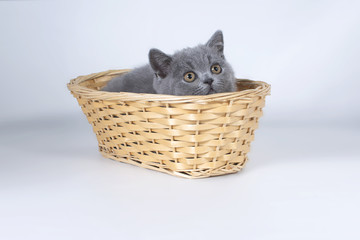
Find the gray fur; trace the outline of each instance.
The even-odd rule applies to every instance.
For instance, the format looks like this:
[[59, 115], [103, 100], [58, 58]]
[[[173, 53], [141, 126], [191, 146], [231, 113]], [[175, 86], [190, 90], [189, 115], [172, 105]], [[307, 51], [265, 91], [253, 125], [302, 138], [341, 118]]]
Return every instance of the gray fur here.
[[[150, 64], [135, 69], [128, 73], [113, 79], [102, 89], [103, 91], [118, 92], [153, 93], [175, 95], [205, 95], [215, 93], [236, 91], [236, 83], [233, 70], [229, 64], [225, 59], [223, 52], [224, 47], [222, 31], [217, 31], [205, 45], [199, 45], [195, 47], [181, 50], [172, 55], [167, 55], [157, 49], [151, 49], [149, 53], [149, 60]], [[190, 71], [194, 72], [197, 78], [192, 82], [186, 82], [184, 79], [184, 74]], [[215, 74], [210, 71], [213, 64], [219, 64], [222, 69], [221, 74]]]
[[102, 91], [117, 92], [123, 92], [146, 93], [157, 93], [153, 87], [153, 83], [154, 73], [149, 64], [135, 69], [123, 75], [111, 79], [105, 87], [101, 89]]

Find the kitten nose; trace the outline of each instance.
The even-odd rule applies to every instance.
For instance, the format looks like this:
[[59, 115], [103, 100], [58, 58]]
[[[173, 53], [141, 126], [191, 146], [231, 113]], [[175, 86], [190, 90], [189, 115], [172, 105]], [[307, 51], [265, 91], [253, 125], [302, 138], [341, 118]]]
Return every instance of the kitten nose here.
[[214, 80], [212, 78], [208, 78], [206, 79], [205, 79], [204, 83], [211, 85], [212, 84]]

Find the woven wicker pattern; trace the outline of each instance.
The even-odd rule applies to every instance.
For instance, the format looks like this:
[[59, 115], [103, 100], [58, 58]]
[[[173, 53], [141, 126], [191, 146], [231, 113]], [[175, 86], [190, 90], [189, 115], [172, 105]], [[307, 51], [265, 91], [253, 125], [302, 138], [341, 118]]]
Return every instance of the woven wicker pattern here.
[[97, 91], [116, 75], [124, 73], [129, 70], [110, 70], [73, 79], [67, 86], [77, 100], [97, 136], [100, 151], [105, 157], [178, 176], [189, 178], [199, 178], [227, 174], [237, 172], [244, 167], [250, 147], [250, 144], [254, 137], [254, 131], [258, 126], [258, 121], [265, 103], [265, 97], [270, 91], [270, 85], [263, 82], [257, 82], [249, 80], [238, 80], [238, 92], [216, 94], [200, 96], [176, 96], [155, 94], [115, 93]]

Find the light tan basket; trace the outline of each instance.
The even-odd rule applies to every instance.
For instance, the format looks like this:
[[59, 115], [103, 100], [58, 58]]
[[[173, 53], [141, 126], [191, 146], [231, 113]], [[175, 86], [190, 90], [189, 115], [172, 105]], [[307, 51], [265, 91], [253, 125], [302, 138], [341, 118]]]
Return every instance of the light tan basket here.
[[117, 93], [99, 91], [110, 79], [129, 70], [110, 70], [104, 72], [81, 76], [70, 81], [67, 86], [77, 100], [93, 129], [97, 137], [100, 152], [104, 157], [186, 178], [201, 178], [238, 172], [246, 163], [251, 141], [254, 137], [254, 131], [258, 126], [258, 121], [265, 103], [265, 96], [270, 93], [270, 85], [264, 82], [238, 79], [238, 91], [236, 92], [197, 96], [180, 96], [153, 94], [143, 94], [123, 92]]

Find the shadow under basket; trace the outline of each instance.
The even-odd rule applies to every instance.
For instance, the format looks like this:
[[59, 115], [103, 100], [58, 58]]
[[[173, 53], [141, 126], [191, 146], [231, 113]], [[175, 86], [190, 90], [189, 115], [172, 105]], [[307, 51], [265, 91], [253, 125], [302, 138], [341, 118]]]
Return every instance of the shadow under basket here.
[[118, 93], [99, 91], [111, 78], [125, 73], [130, 70], [110, 70], [104, 72], [81, 76], [71, 80], [68, 84], [68, 88], [77, 100], [93, 129], [97, 138], [100, 152], [104, 157], [177, 176], [189, 178], [200, 178], [228, 174], [237, 172], [244, 167], [250, 147], [250, 143], [254, 138], [254, 131], [258, 126], [258, 121], [265, 103], [265, 98], [270, 92], [270, 85], [264, 82], [241, 79], [237, 79], [238, 91], [235, 92], [196, 96], [179, 96], [155, 94], [144, 94], [124, 92]]

